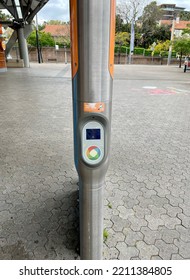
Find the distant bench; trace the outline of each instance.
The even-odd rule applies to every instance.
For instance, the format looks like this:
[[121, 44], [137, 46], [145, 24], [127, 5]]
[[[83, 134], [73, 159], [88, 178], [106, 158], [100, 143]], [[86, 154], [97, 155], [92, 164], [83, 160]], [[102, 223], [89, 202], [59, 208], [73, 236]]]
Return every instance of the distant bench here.
[[57, 62], [57, 58], [48, 58], [48, 62]]

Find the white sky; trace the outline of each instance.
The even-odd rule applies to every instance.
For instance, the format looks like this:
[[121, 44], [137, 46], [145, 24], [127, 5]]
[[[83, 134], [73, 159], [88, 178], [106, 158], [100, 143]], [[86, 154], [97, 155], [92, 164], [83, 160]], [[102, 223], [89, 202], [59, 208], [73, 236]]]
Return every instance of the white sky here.
[[158, 5], [159, 4], [165, 4], [163, 3], [171, 4], [176, 4], [177, 6], [186, 8], [187, 11], [190, 11], [190, 0], [169, 0], [163, 1], [157, 0]]
[[[63, 21], [69, 21], [69, 0], [49, 0], [49, 1], [39, 13], [38, 16], [39, 22], [42, 23], [43, 21], [47, 21], [51, 19], [57, 19]], [[183, 7], [190, 11], [190, 0], [171, 0], [161, 1], [157, 0], [157, 3], [160, 4], [166, 3], [169, 4], [175, 4], [180, 7]], [[120, 0], [116, 0], [116, 1], [118, 4]], [[153, 1], [149, 0], [146, 1], [149, 2], [149, 3]], [[126, 0], [122, 0], [124, 1]]]
[[[38, 14], [38, 20], [40, 24], [44, 22], [44, 21], [53, 20], [59, 20], [64, 21], [66, 22], [70, 20], [69, 11], [69, 0], [49, 0], [49, 1], [42, 9]], [[160, 4], [166, 3], [169, 4], [175, 4], [178, 6], [186, 8], [186, 10], [190, 11], [190, 0], [161, 0], [157, 0], [157, 3]], [[119, 3], [121, 1], [126, 1], [124, 0], [116, 0], [116, 3]], [[149, 3], [155, 0], [147, 0], [148, 4]], [[95, 1], [97, 0], [93, 0], [91, 1]]]

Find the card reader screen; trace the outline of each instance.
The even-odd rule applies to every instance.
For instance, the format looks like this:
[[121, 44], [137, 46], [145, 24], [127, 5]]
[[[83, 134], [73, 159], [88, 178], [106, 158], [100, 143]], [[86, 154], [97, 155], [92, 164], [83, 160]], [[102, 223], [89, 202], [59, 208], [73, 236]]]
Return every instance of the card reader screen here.
[[101, 136], [100, 129], [86, 129], [86, 140], [100, 140], [101, 138]]

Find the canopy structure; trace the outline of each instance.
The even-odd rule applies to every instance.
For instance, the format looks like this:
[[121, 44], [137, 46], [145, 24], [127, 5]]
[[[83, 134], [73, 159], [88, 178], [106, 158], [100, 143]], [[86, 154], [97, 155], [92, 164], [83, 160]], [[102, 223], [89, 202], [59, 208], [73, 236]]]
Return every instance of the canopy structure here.
[[31, 23], [31, 22], [34, 17], [38, 12], [49, 0], [0, 0], [0, 9], [4, 9], [8, 10], [15, 20], [19, 22], [24, 22]]
[[7, 45], [6, 51], [6, 55], [8, 55], [10, 51], [17, 39], [18, 39], [20, 54], [21, 59], [23, 59], [25, 67], [29, 67], [29, 61], [26, 40], [32, 29], [31, 23], [36, 14], [38, 13], [49, 0], [0, 0], [0, 9], [6, 9], [12, 15], [13, 19], [12, 21], [2, 21], [0, 18], [0, 23], [4, 24], [5, 25], [9, 25], [14, 31]]

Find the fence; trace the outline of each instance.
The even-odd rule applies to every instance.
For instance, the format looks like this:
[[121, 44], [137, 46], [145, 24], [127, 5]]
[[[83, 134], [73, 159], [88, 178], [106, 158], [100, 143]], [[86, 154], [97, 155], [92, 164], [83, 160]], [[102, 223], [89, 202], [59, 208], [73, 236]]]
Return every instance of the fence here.
[[[41, 49], [42, 61], [45, 63], [63, 63], [67, 62], [70, 63], [71, 61], [71, 56], [70, 49], [59, 48], [57, 51], [54, 47], [44, 47], [42, 48]], [[166, 65], [167, 63], [167, 57], [163, 57], [155, 56], [154, 57], [150, 56], [137, 55], [133, 55], [132, 58], [132, 64], [145, 64], [162, 65]], [[128, 56], [127, 54], [119, 53], [115, 53], [115, 64], [128, 64]], [[34, 47], [29, 47], [29, 58], [30, 62], [38, 62], [38, 53], [36, 48]], [[19, 55], [19, 52], [18, 47], [14, 47], [11, 51], [10, 56], [14, 59], [18, 59]], [[177, 58], [172, 58], [171, 63], [172, 64], [179, 64], [179, 60], [175, 59]]]

